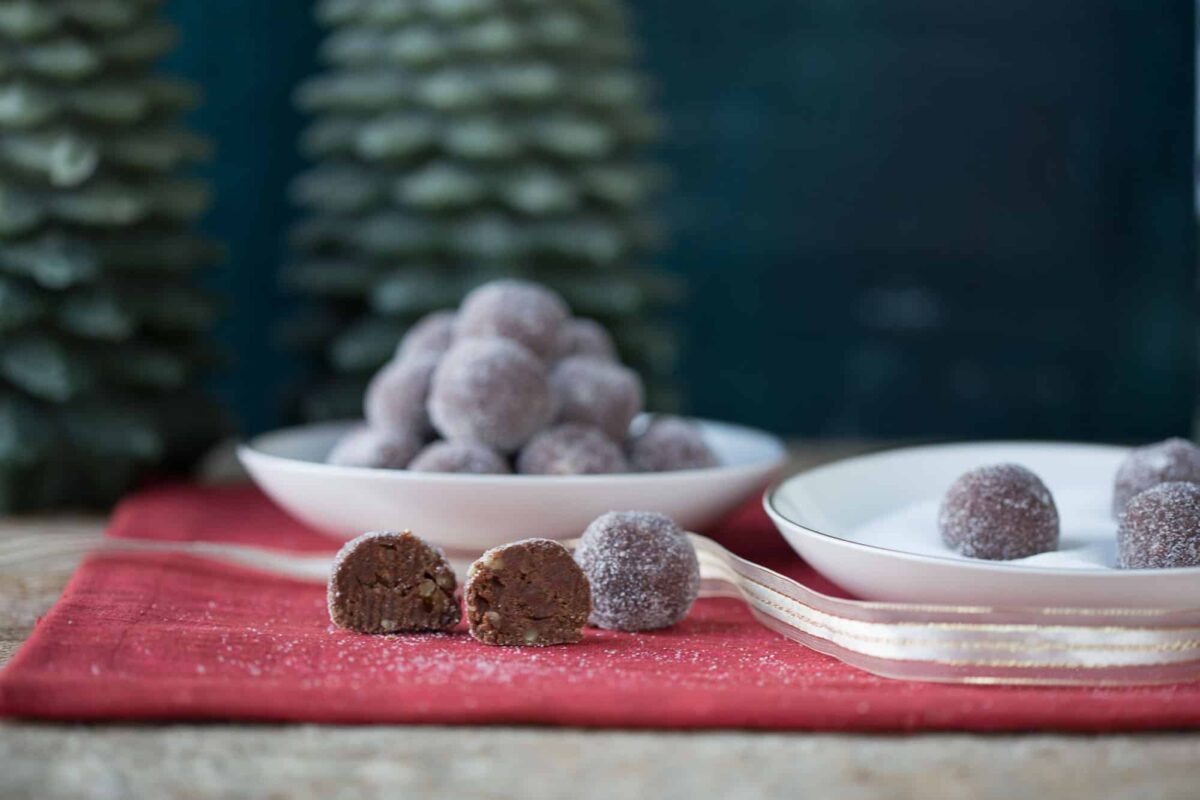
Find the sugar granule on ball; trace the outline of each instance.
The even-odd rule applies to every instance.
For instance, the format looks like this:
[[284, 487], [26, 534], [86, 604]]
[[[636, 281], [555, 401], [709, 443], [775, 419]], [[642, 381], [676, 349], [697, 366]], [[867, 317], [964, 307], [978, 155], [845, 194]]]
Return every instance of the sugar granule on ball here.
[[1135, 496], [1159, 483], [1178, 481], [1200, 483], [1200, 447], [1182, 438], [1171, 438], [1164, 441], [1133, 449], [1122, 462], [1115, 476], [1112, 505], [1113, 515], [1119, 518], [1127, 503]]
[[379, 370], [369, 383], [364, 396], [364, 413], [369, 426], [382, 430], [409, 431], [423, 437], [431, 431], [427, 405], [432, 376], [440, 360], [440, 355], [427, 352], [417, 352], [411, 355], [393, 360]]
[[465, 297], [460, 307], [455, 327], [456, 337], [496, 336], [516, 341], [542, 360], [553, 358], [559, 343], [560, 329], [569, 317], [569, 309], [560, 296], [546, 287], [526, 281], [506, 279], [489, 282], [474, 289]]
[[620, 447], [599, 429], [593, 426], [568, 423], [546, 429], [536, 434], [521, 451], [516, 462], [518, 472], [525, 474], [568, 475], [622, 473], [629, 471], [628, 463]]
[[331, 621], [338, 627], [364, 633], [383, 634], [387, 633], [446, 630], [455, 626], [461, 618], [461, 610], [455, 594], [456, 576], [442, 552], [408, 531], [400, 533], [383, 531], [367, 533], [352, 540], [342, 547], [335, 558], [327, 590], [327, 603]]
[[573, 356], [560, 361], [552, 370], [550, 380], [558, 405], [558, 421], [579, 423], [597, 426], [614, 440], [621, 441], [627, 437], [631, 421], [641, 412], [643, 403], [643, 389], [641, 381], [635, 372], [619, 364], [602, 361], [586, 356]]
[[358, 426], [341, 437], [331, 450], [326, 459], [330, 465], [393, 469], [403, 469], [422, 446], [422, 440], [411, 432], [378, 430], [365, 426]]
[[593, 608], [588, 622], [600, 628], [630, 631], [658, 629], [675, 624], [686, 616], [698, 594], [700, 576], [697, 556], [687, 536], [672, 519], [659, 513], [629, 511], [608, 513], [593, 521], [584, 532], [573, 556], [587, 576], [591, 587]]
[[414, 457], [408, 466], [409, 470], [419, 472], [476, 474], [508, 474], [512, 471], [506, 459], [494, 450], [480, 443], [467, 441], [449, 441], [441, 440], [432, 443]]
[[630, 446], [630, 461], [635, 470], [645, 472], [655, 472], [705, 468], [716, 466], [718, 462], [716, 455], [705, 440], [700, 427], [691, 421], [671, 416], [658, 416], [651, 421], [644, 431], [635, 437]]
[[1058, 549], [1060, 519], [1051, 492], [1034, 473], [1022, 466], [1014, 464], [1001, 464], [977, 468], [962, 475], [952, 484], [943, 499], [938, 516], [938, 525], [944, 542], [951, 548], [968, 557], [993, 560], [1012, 560]]
[[448, 440], [476, 441], [504, 452], [516, 451], [537, 431], [552, 419], [556, 409], [545, 370], [541, 362], [522, 346], [511, 340], [493, 337], [458, 340], [443, 357], [433, 375], [428, 405], [431, 421], [439, 433]]
[[610, 334], [600, 323], [588, 318], [571, 318], [560, 329], [557, 357], [561, 359], [577, 356], [586, 356], [609, 362], [619, 363], [617, 349]]
[[1117, 533], [1119, 568], [1172, 568], [1200, 566], [1200, 485], [1189, 482], [1167, 482], [1157, 484], [1133, 497], [1125, 507]]
[[450, 310], [442, 310], [429, 313], [412, 325], [401, 339], [396, 351], [396, 358], [402, 358], [420, 353], [439, 355], [448, 350], [453, 342], [457, 313]]

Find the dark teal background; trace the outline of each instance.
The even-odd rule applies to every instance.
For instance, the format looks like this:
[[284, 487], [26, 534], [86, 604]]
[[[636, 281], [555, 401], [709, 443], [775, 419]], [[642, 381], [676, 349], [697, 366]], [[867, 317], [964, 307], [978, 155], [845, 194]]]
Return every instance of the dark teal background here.
[[[1195, 410], [1197, 309], [1193, 190], [1194, 22], [1191, 2], [884, 0], [663, 0], [634, 4], [635, 19], [671, 130], [661, 153], [676, 175], [665, 209], [675, 237], [662, 262], [688, 278], [692, 299], [681, 317], [689, 345], [680, 371], [693, 411], [799, 434], [997, 436], [1134, 439], [1188, 432]], [[300, 165], [294, 151], [300, 121], [289, 105], [296, 80], [313, 71], [317, 36], [307, 3], [247, 3], [240, 0], [171, 0], [168, 11], [182, 29], [184, 43], [169, 65], [204, 84], [208, 101], [194, 121], [218, 140], [219, 159], [207, 168], [217, 187], [217, 205], [206, 225], [229, 246], [229, 259], [212, 284], [230, 297], [222, 333], [233, 361], [218, 385], [249, 431], [278, 424], [283, 392], [296, 370], [270, 336], [287, 304], [276, 291], [286, 221], [285, 182]]]

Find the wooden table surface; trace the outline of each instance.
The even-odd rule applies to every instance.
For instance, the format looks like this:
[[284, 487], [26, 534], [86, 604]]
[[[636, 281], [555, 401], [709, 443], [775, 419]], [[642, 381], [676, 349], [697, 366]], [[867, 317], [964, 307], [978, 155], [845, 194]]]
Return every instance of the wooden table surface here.
[[[204, 724], [158, 725], [62, 725], [0, 722], [0, 798], [163, 798], [431, 796], [504, 798], [741, 797], [788, 798], [995, 798], [1200, 797], [1200, 734], [1184, 733], [1133, 736], [768, 734], [747, 732], [661, 733], [522, 728]], [[9, 659], [69, 578], [71, 564], [43, 563], [10, 575], [0, 574], [0, 663]], [[17, 535], [101, 534], [104, 520], [92, 517], [41, 517], [0, 520], [0, 547]], [[795, 466], [818, 463], [870, 447], [844, 444], [799, 446]]]

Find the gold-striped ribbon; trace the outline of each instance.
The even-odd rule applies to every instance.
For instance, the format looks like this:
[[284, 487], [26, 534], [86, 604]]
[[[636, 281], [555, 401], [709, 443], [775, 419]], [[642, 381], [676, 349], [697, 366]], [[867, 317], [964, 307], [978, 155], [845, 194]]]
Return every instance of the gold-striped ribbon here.
[[786, 637], [881, 676], [914, 680], [965, 683], [1016, 684], [1077, 684], [1098, 685], [1179, 682], [1200, 678], [1200, 609], [1123, 609], [1003, 608], [866, 602], [828, 596], [733, 554], [707, 538], [691, 534], [701, 567], [702, 595], [738, 597], [745, 601], [760, 622]]

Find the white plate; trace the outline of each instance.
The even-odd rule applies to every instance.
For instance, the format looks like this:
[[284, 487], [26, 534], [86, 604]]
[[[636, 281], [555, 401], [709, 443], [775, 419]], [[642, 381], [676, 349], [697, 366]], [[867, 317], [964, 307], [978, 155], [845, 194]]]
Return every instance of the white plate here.
[[578, 476], [472, 475], [425, 473], [337, 466], [322, 463], [331, 446], [353, 423], [332, 423], [293, 428], [264, 434], [239, 447], [238, 456], [258, 485], [286, 510], [309, 525], [341, 539], [378, 529], [409, 529], [455, 553], [470, 554], [507, 542], [530, 537], [576, 538], [593, 518], [611, 510], [651, 510], [669, 514], [688, 530], [703, 529], [761, 488], [784, 463], [785, 451], [780, 439], [763, 432], [728, 424], [697, 420], [722, 466], [665, 473]]
[[[1109, 514], [1113, 478], [1127, 448], [1097, 445], [1058, 443], [972, 443], [908, 448], [850, 459], [787, 478], [764, 495], [766, 510], [792, 547], [819, 572], [863, 600], [968, 605], [1039, 606], [1129, 608], [1200, 606], [1200, 568], [1124, 570], [1114, 569], [1116, 523]], [[1062, 539], [1059, 551], [1005, 563], [963, 557], [942, 545], [936, 523], [937, 508], [945, 491], [960, 474], [975, 467], [1003, 462], [1020, 463], [1037, 473], [1053, 493], [1060, 513]]]

